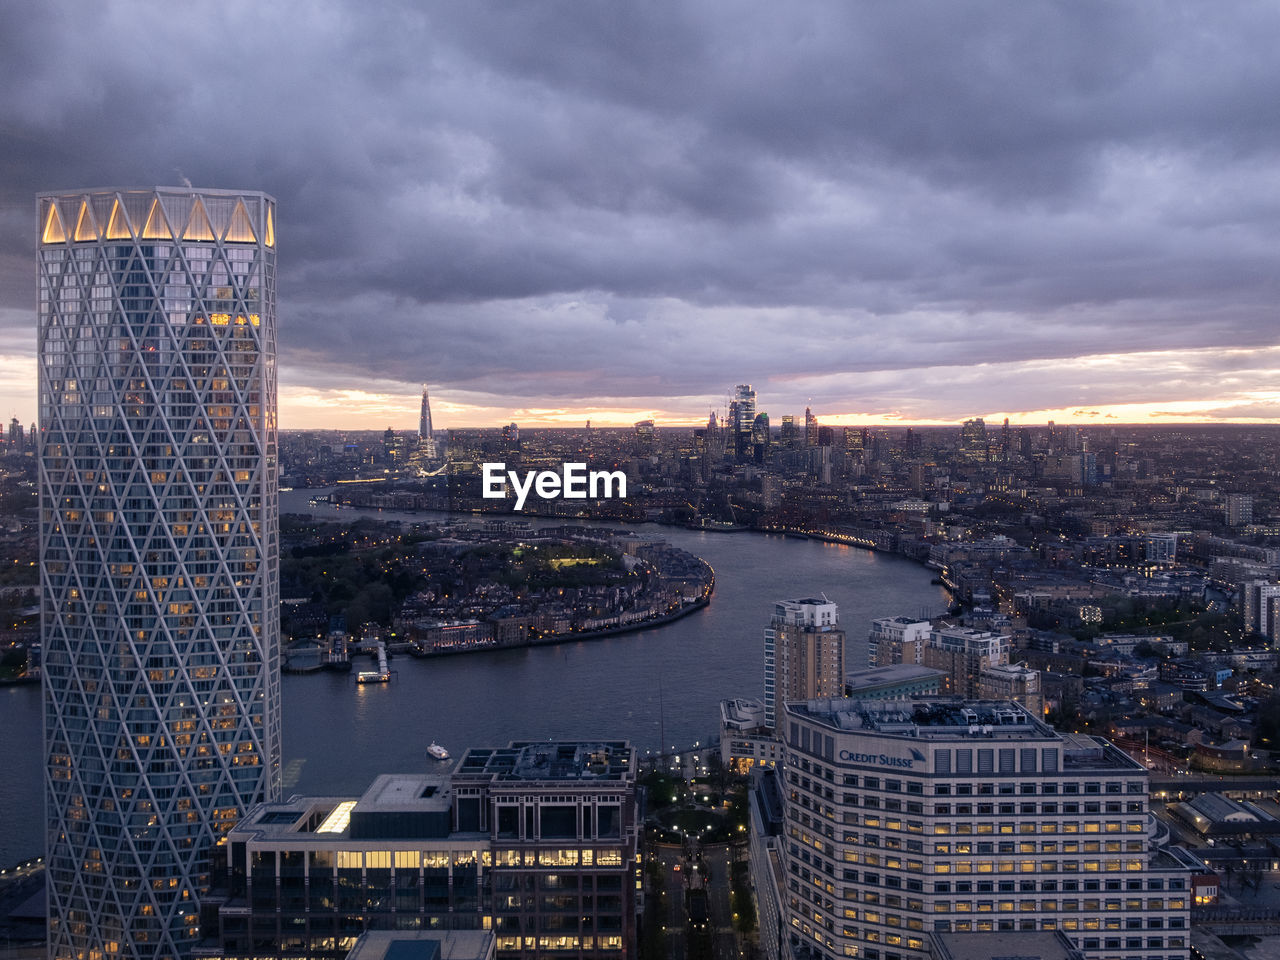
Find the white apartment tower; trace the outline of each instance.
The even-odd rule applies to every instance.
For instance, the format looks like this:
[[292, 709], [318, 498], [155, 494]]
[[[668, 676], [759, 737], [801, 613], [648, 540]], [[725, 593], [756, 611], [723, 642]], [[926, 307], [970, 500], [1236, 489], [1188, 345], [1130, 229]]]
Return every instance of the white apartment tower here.
[[1245, 630], [1267, 638], [1274, 645], [1280, 638], [1280, 629], [1277, 624], [1276, 605], [1280, 600], [1280, 584], [1260, 579], [1246, 582], [1240, 586], [1240, 594], [1243, 613]]
[[279, 795], [280, 727], [275, 288], [275, 201], [264, 193], [183, 188], [109, 189], [42, 194], [38, 199], [41, 566], [50, 958], [182, 958], [198, 939], [201, 897], [209, 888], [211, 847], [255, 804]]

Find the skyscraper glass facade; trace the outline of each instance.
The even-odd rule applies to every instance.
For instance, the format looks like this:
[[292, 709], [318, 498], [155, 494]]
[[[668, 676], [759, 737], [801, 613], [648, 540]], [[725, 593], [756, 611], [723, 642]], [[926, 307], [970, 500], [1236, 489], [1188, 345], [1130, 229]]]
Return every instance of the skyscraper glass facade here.
[[44, 648], [47, 835], [51, 958], [181, 957], [198, 937], [200, 897], [209, 887], [209, 849], [255, 803], [276, 797], [280, 780], [279, 639], [274, 200], [262, 193], [160, 187], [44, 194], [39, 197], [39, 366], [42, 626]]

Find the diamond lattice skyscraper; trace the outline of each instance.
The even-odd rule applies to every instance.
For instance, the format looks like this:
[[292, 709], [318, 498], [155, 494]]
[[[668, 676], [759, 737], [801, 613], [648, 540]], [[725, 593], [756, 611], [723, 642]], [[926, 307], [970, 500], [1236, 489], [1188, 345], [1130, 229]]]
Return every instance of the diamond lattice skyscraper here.
[[274, 199], [256, 192], [159, 188], [44, 194], [39, 197], [39, 337], [41, 552], [50, 941], [52, 958], [182, 957], [198, 936], [199, 902], [208, 885], [210, 848], [252, 804], [279, 794], [280, 756]]

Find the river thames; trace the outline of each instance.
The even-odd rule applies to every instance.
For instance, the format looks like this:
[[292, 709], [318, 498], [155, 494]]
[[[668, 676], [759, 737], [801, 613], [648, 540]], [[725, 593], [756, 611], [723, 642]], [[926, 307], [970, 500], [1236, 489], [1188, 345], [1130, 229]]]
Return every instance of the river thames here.
[[[716, 588], [710, 605], [668, 625], [597, 640], [418, 660], [403, 656], [392, 659], [393, 683], [357, 686], [350, 676], [329, 673], [283, 676], [285, 793], [360, 794], [378, 773], [424, 770], [433, 764], [425, 750], [434, 739], [457, 756], [471, 746], [501, 746], [514, 739], [629, 739], [641, 752], [705, 743], [718, 727], [718, 701], [731, 696], [761, 697], [763, 684], [763, 632], [775, 600], [823, 594], [839, 605], [842, 627], [847, 631], [846, 669], [864, 666], [869, 621], [880, 616], [939, 614], [949, 600], [928, 569], [899, 557], [815, 541], [763, 534], [703, 532], [648, 524], [628, 526], [631, 531], [657, 536], [708, 561], [716, 571]], [[43, 852], [42, 738], [39, 687], [0, 688], [0, 770], [0, 809], [0, 868]], [[310, 490], [281, 493], [281, 513], [313, 513], [344, 521], [368, 513], [385, 519], [424, 520], [426, 516], [309, 506]]]

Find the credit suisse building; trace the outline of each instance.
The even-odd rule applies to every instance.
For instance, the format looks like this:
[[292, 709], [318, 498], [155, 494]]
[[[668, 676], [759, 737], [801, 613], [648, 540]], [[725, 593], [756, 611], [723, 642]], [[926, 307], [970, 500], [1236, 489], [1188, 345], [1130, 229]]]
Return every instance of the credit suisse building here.
[[1168, 835], [1148, 811], [1148, 775], [1141, 765], [1101, 738], [1059, 733], [1013, 702], [934, 699], [907, 701], [810, 700], [786, 703], [779, 731], [784, 741], [784, 837], [781, 845], [785, 880], [781, 938], [797, 957], [861, 957], [867, 960], [913, 960], [930, 955], [930, 934], [996, 931], [1060, 931], [1092, 960], [1184, 960], [1189, 954], [1190, 877], [1201, 865], [1183, 849], [1165, 844]]

